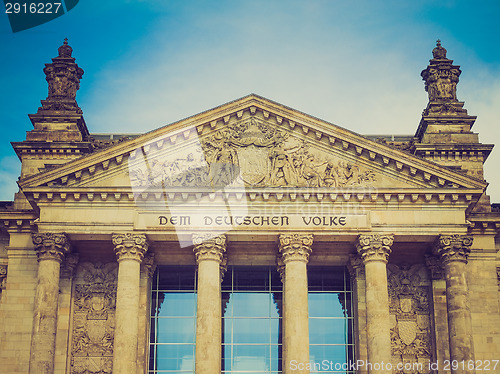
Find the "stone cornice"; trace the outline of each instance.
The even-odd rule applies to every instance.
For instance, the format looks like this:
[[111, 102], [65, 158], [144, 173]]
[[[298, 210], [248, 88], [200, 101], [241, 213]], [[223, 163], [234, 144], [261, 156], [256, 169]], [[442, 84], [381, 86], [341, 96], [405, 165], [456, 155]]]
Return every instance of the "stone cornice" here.
[[[221, 266], [221, 270], [225, 268], [226, 238], [225, 234], [217, 235], [210, 233], [202, 233], [198, 234], [193, 234], [192, 238], [194, 247], [193, 251], [197, 265], [202, 261], [209, 260], [216, 261], [223, 266]], [[221, 271], [221, 276], [223, 273]]]
[[496, 212], [490, 212], [488, 213], [472, 213], [467, 216], [467, 220], [470, 222], [468, 230], [468, 234], [496, 235], [500, 235], [500, 213]]
[[129, 188], [115, 188], [111, 187], [93, 188], [58, 188], [38, 187], [22, 190], [28, 199], [36, 203], [75, 202], [104, 202], [165, 201], [187, 201], [207, 197], [212, 201], [222, 198], [226, 199], [258, 201], [305, 201], [322, 201], [360, 203], [367, 204], [372, 203], [427, 204], [447, 204], [468, 206], [476, 202], [483, 193], [483, 190], [442, 188], [393, 188], [375, 188], [371, 191], [364, 188], [336, 188], [326, 187], [312, 188], [308, 187], [300, 188], [289, 187], [281, 188], [252, 188], [236, 189], [226, 188], [222, 191], [215, 191], [210, 188], [181, 187], [169, 188], [152, 188], [142, 192], [136, 192]]
[[453, 261], [457, 261], [466, 263], [469, 255], [471, 251], [471, 247], [473, 242], [473, 237], [468, 235], [460, 235], [454, 234], [452, 235], [440, 235], [437, 240], [434, 247], [434, 253], [439, 256], [444, 264]]
[[391, 247], [393, 243], [394, 239], [394, 235], [368, 234], [370, 235], [359, 235], [356, 244], [357, 253], [361, 256], [362, 261], [365, 263], [369, 261], [382, 261], [386, 263], [390, 254], [392, 250]]
[[141, 262], [145, 255], [148, 250], [148, 244], [147, 239], [145, 234], [123, 233], [125, 234], [112, 234], [112, 242], [114, 246], [114, 250], [118, 261], [119, 262], [126, 259], [135, 260]]
[[61, 263], [66, 255], [71, 252], [70, 242], [68, 236], [64, 233], [54, 233], [49, 232], [45, 233], [36, 233], [32, 234], [32, 239], [39, 261], [44, 260], [54, 260]]
[[35, 220], [38, 218], [38, 214], [34, 212], [18, 211], [0, 211], [0, 221], [4, 228], [9, 232], [36, 232]]
[[250, 116], [258, 116], [272, 125], [288, 131], [298, 131], [305, 140], [345, 154], [349, 154], [357, 159], [405, 174], [410, 178], [435, 187], [453, 185], [469, 188], [485, 189], [485, 183], [449, 170], [437, 164], [416, 157], [368, 139], [347, 130], [255, 95], [251, 95], [167, 126], [109, 148], [71, 162], [54, 170], [39, 175], [27, 177], [19, 182], [23, 190], [28, 187], [53, 184], [61, 186], [72, 180], [78, 180], [84, 176], [105, 170], [115, 164], [119, 164], [126, 159], [134, 160], [138, 153], [151, 154], [184, 141], [196, 140], [200, 134], [204, 135], [221, 129], [232, 121], [237, 121]]
[[302, 261], [307, 263], [310, 255], [312, 251], [311, 247], [313, 243], [313, 234], [279, 234], [279, 252], [281, 256], [281, 260], [285, 266], [288, 261]]

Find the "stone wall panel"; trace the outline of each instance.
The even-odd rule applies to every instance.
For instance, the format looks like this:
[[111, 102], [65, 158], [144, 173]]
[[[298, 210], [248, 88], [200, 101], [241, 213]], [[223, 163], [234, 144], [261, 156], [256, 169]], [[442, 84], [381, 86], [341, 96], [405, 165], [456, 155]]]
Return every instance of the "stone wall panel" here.
[[114, 262], [105, 264], [85, 262], [78, 266], [74, 284], [73, 301], [73, 316], [72, 325], [70, 374], [108, 374], [112, 372], [115, 311], [116, 307], [117, 274], [118, 264]]

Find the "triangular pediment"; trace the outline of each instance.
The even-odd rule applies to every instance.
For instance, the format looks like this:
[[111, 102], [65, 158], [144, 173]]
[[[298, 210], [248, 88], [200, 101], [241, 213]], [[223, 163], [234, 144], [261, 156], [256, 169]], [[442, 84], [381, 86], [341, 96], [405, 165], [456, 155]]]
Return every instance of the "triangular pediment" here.
[[76, 190], [111, 189], [115, 192], [133, 192], [155, 189], [183, 188], [190, 189], [218, 189], [224, 187], [267, 188], [311, 188], [328, 190], [341, 189], [354, 190], [372, 188], [385, 190], [452, 189], [485, 190], [485, 183], [382, 144], [367, 139], [350, 131], [255, 95], [251, 95], [167, 126], [69, 163], [58, 168], [20, 181], [21, 188], [25, 191], [53, 189], [59, 191], [66, 189]]

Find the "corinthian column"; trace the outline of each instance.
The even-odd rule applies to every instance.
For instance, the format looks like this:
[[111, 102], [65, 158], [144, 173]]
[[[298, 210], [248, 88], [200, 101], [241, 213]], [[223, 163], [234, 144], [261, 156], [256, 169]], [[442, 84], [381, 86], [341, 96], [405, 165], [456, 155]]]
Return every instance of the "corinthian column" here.
[[279, 251], [281, 258], [279, 265], [284, 266], [284, 276], [281, 277], [284, 284], [284, 319], [283, 324], [284, 328], [283, 351], [282, 355], [285, 359], [283, 365], [283, 372], [287, 374], [289, 373], [300, 374], [308, 374], [309, 352], [308, 296], [307, 264], [312, 250], [313, 234], [280, 234], [279, 239]]
[[139, 304], [140, 276], [140, 266], [148, 247], [146, 236], [143, 234], [137, 234], [128, 233], [124, 234], [112, 234], [112, 240], [118, 263], [118, 278], [116, 302], [115, 324], [113, 354], [113, 372], [123, 374], [135, 374], [137, 363], [138, 324]]
[[368, 366], [368, 372], [374, 374], [391, 373], [393, 370], [388, 370], [387, 365], [391, 363], [392, 359], [391, 354], [390, 321], [387, 282], [387, 271], [386, 266], [393, 242], [393, 235], [381, 235], [374, 234], [370, 235], [359, 235], [356, 245], [358, 254], [360, 255], [365, 268], [366, 290], [366, 307], [367, 353], [368, 363], [373, 366]]
[[220, 374], [221, 370], [221, 281], [223, 267], [220, 266], [225, 264], [226, 240], [225, 235], [221, 235], [213, 236], [211, 233], [193, 234], [193, 242], [194, 246], [193, 250], [198, 267], [197, 308], [195, 374]]
[[59, 291], [60, 265], [65, 255], [70, 252], [70, 243], [65, 233], [38, 233], [33, 235], [32, 238], [38, 258], [38, 280], [35, 297], [33, 327], [29, 374], [53, 374], [54, 370], [54, 356], [56, 340], [57, 320], [57, 314]]
[[[470, 359], [474, 363], [474, 354], [471, 317], [468, 296], [468, 289], [465, 276], [466, 270], [467, 259], [470, 253], [473, 240], [472, 236], [458, 235], [441, 235], [438, 239], [434, 251], [442, 259], [445, 275], [447, 303], [448, 324], [450, 353], [450, 359], [468, 363]], [[458, 365], [458, 369], [452, 371], [453, 374], [460, 374], [475, 373], [474, 369], [468, 369], [468, 364], [464, 365]]]

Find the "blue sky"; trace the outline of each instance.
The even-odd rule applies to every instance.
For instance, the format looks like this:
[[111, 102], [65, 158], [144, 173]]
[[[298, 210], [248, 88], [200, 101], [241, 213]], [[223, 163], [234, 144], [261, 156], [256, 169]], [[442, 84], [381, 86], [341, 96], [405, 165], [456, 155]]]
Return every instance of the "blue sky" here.
[[66, 15], [38, 27], [13, 34], [5, 14], [0, 15], [0, 124], [2, 135], [0, 142], [0, 200], [12, 200], [20, 165], [9, 141], [21, 141], [32, 127], [27, 114], [36, 112], [41, 100], [47, 96], [47, 86], [42, 69], [54, 57], [64, 38], [68, 38], [77, 62], [85, 71], [77, 97], [90, 132], [145, 132], [251, 93], [255, 93], [362, 134], [414, 134], [428, 99], [419, 72], [426, 67], [436, 40], [440, 38], [450, 57], [463, 69], [457, 93], [470, 114], [479, 116], [473, 131], [479, 132], [481, 142], [499, 144], [486, 163], [486, 178], [491, 184], [488, 190], [494, 202], [500, 202], [500, 67], [500, 1], [361, 1], [351, 0], [253, 1], [82, 0]]

